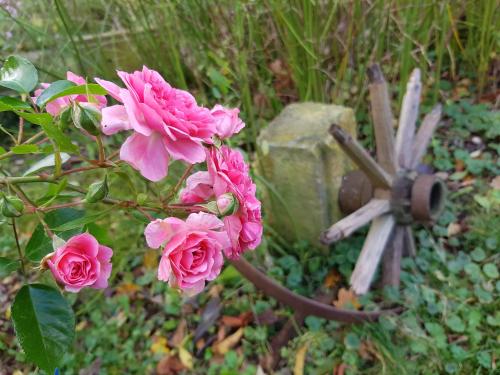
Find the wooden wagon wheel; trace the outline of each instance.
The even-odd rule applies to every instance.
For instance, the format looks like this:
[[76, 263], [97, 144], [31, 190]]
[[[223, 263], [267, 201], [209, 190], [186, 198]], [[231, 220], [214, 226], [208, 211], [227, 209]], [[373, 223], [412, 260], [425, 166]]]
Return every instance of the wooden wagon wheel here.
[[[357, 229], [373, 220], [372, 224], [350, 280], [353, 290], [359, 294], [367, 293], [379, 262], [385, 250], [383, 265], [383, 285], [399, 285], [400, 263], [404, 248], [407, 254], [415, 255], [413, 234], [410, 225], [415, 221], [427, 221], [435, 219], [443, 209], [446, 189], [443, 183], [433, 175], [418, 175], [416, 168], [424, 154], [441, 117], [441, 105], [436, 106], [424, 119], [416, 135], [415, 131], [421, 90], [420, 71], [416, 68], [411, 75], [403, 101], [397, 136], [394, 140], [388, 88], [379, 66], [375, 64], [368, 69], [372, 115], [374, 122], [378, 164], [361, 145], [337, 125], [332, 125], [330, 132], [347, 154], [360, 169], [345, 176], [340, 190], [339, 201], [341, 208], [350, 214], [321, 234], [321, 241], [325, 244], [330, 244], [348, 236]], [[352, 323], [375, 320], [382, 315], [400, 312], [401, 308], [368, 312], [339, 309], [315, 299], [300, 296], [280, 285], [242, 258], [230, 261], [238, 271], [266, 294], [293, 308], [297, 316], [313, 315], [324, 318]]]
[[416, 170], [424, 154], [441, 117], [441, 106], [437, 105], [430, 113], [425, 116], [417, 132], [416, 128], [421, 90], [420, 72], [418, 68], [412, 72], [402, 104], [397, 134], [394, 140], [392, 126], [393, 118], [391, 112], [387, 85], [378, 65], [372, 65], [369, 70], [371, 108], [375, 131], [377, 163], [361, 145], [338, 126], [332, 125], [330, 132], [347, 154], [362, 172], [354, 172], [344, 177], [339, 196], [341, 208], [352, 213], [335, 224], [322, 234], [321, 241], [325, 244], [330, 244], [348, 236], [356, 230], [372, 221], [370, 228], [350, 280], [351, 288], [358, 294], [363, 294], [368, 291], [379, 263], [383, 255], [383, 285], [399, 286], [400, 270], [401, 255], [415, 255], [415, 248], [412, 230], [410, 225], [414, 222], [426, 222], [434, 220], [440, 215], [444, 207], [446, 188], [443, 182], [433, 175], [419, 175]]

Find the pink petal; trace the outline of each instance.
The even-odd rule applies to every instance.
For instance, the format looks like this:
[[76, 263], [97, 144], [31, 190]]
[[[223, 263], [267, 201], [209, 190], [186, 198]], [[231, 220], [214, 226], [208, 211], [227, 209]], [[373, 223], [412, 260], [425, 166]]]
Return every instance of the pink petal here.
[[113, 105], [102, 109], [102, 130], [104, 134], [109, 135], [114, 134], [118, 132], [123, 130], [127, 130], [131, 129], [131, 127], [125, 107], [122, 105]]
[[68, 70], [66, 75], [68, 80], [78, 85], [82, 85], [86, 83], [86, 80], [81, 76], [77, 75], [74, 73]]
[[168, 257], [169, 256], [162, 256], [160, 262], [159, 261], [158, 274], [158, 280], [168, 282], [171, 274], [171, 270], [170, 261]]
[[160, 134], [154, 133], [150, 136], [145, 136], [139, 133], [135, 133], [127, 138], [120, 151], [120, 159], [126, 161], [136, 169], [146, 178], [152, 181], [158, 181], [166, 177], [168, 170], [169, 155], [165, 147], [164, 141]]
[[177, 132], [179, 134], [175, 134], [176, 138], [175, 141], [169, 137], [165, 137], [165, 143], [168, 151], [174, 159], [179, 160], [183, 160], [191, 164], [200, 163], [204, 161], [206, 157], [205, 150], [200, 141], [196, 141], [190, 137]]
[[190, 227], [195, 230], [208, 230], [219, 229], [223, 227], [224, 223], [215, 215], [203, 212], [196, 213], [191, 213], [186, 220], [186, 224]]
[[99, 245], [97, 241], [93, 236], [88, 233], [82, 233], [82, 234], [71, 237], [66, 243], [65, 247], [75, 248], [78, 249], [81, 253], [86, 254], [90, 258], [94, 258], [97, 256], [99, 249]]
[[94, 78], [95, 81], [108, 92], [108, 94], [118, 101], [122, 103], [122, 100], [120, 96], [120, 92], [122, 89], [117, 85], [112, 82], [108, 81], [98, 78]]

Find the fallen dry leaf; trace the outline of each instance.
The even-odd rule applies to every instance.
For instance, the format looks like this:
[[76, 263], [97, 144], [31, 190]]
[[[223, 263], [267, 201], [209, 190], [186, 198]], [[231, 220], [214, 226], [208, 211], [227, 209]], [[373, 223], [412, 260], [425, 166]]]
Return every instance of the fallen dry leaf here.
[[328, 288], [329, 289], [333, 288], [338, 284], [341, 279], [341, 276], [336, 270], [332, 269], [327, 275], [323, 283], [324, 287]]
[[158, 256], [159, 252], [156, 250], [146, 250], [144, 254], [143, 261], [144, 266], [145, 268], [150, 270], [155, 269], [158, 267]]
[[354, 291], [351, 289], [348, 290], [344, 288], [341, 288], [338, 293], [337, 300], [333, 303], [335, 307], [342, 308], [349, 307], [351, 306], [357, 310], [361, 307], [361, 304], [360, 304]]
[[131, 283], [125, 282], [116, 287], [116, 292], [119, 294], [127, 294], [129, 295], [134, 293], [140, 290], [140, 288], [138, 285]]
[[153, 340], [153, 344], [152, 344], [150, 349], [153, 354], [157, 354], [160, 353], [164, 354], [169, 353], [168, 342], [168, 340], [164, 337], [154, 337]]
[[243, 335], [244, 329], [245, 328], [239, 328], [238, 330], [220, 342], [216, 343], [213, 347], [214, 352], [223, 355], [225, 354], [237, 344], [241, 339]]
[[193, 367], [193, 358], [190, 352], [185, 349], [186, 348], [180, 347], [179, 348], [179, 357], [183, 365], [188, 369], [192, 369]]
[[187, 323], [185, 319], [181, 319], [176, 329], [176, 330], [170, 340], [170, 343], [172, 347], [177, 347], [181, 345], [183, 341], [186, 334]]
[[156, 369], [158, 375], [174, 375], [179, 374], [183, 370], [185, 370], [185, 367], [177, 356], [173, 356], [169, 355], [162, 358], [159, 362]]
[[339, 365], [334, 369], [333, 375], [344, 375], [346, 368], [347, 370], [347, 365], [344, 363], [343, 363]]
[[453, 222], [449, 224], [447, 228], [447, 236], [450, 237], [454, 236], [460, 233], [462, 229], [460, 224], [455, 222]]
[[308, 344], [304, 344], [306, 345], [301, 346], [297, 351], [295, 359], [294, 371], [294, 375], [303, 375], [304, 373], [305, 360], [308, 348]]
[[238, 316], [228, 316], [226, 315], [222, 316], [222, 322], [225, 326], [237, 328], [248, 325], [253, 319], [253, 313], [250, 311], [242, 313]]
[[500, 175], [498, 176], [497, 176], [491, 181], [490, 185], [492, 188], [496, 190], [500, 190]]

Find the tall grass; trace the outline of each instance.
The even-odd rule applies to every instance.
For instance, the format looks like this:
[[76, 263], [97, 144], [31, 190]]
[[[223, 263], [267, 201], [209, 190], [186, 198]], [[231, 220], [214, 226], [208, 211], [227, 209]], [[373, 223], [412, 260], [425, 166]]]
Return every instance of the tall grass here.
[[36, 56], [38, 65], [46, 71], [59, 76], [68, 68], [93, 76], [112, 78], [114, 68], [133, 69], [145, 64], [160, 71], [175, 86], [192, 89], [203, 103], [209, 104], [215, 100], [223, 100], [232, 105], [240, 105], [251, 131], [247, 133], [246, 143], [252, 143], [263, 122], [276, 114], [285, 103], [298, 100], [326, 101], [358, 107], [366, 102], [366, 68], [372, 61], [380, 61], [388, 78], [399, 88], [397, 98], [401, 99], [405, 83], [412, 69], [417, 66], [421, 68], [434, 98], [440, 98], [440, 80], [451, 81], [466, 77], [472, 79], [479, 94], [497, 86], [489, 76], [493, 66], [498, 63], [497, 51], [500, 37], [499, 3], [495, 0], [429, 0], [418, 2], [407, 0], [217, 0], [172, 0], [168, 1], [136, 0], [47, 1], [21, 0], [17, 16], [9, 17], [4, 11], [0, 22], [15, 22], [13, 39], [0, 46], [6, 52], [26, 53], [30, 50], [42, 50]]

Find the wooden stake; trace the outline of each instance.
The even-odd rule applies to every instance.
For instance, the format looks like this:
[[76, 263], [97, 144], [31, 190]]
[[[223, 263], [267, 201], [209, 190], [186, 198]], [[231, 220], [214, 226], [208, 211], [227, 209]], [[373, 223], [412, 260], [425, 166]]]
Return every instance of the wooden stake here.
[[373, 120], [376, 144], [377, 158], [378, 163], [390, 174], [394, 175], [397, 169], [397, 165], [394, 150], [393, 120], [393, 116], [390, 105], [389, 90], [379, 65], [374, 64], [368, 68], [370, 100], [371, 104], [371, 112]]
[[321, 242], [326, 245], [327, 245], [340, 240], [348, 236], [358, 229], [365, 225], [374, 218], [390, 211], [390, 204], [389, 200], [377, 199], [372, 199], [365, 205], [348, 216], [339, 221], [333, 225], [321, 235]]
[[440, 117], [441, 119], [442, 106], [439, 104], [434, 107], [432, 111], [427, 114], [424, 118], [421, 125], [418, 130], [412, 148], [410, 168], [415, 169], [421, 161], [422, 158], [426, 150], [439, 123]]
[[333, 124], [330, 128], [330, 133], [337, 141], [344, 151], [350, 158], [367, 176], [371, 181], [375, 187], [379, 187], [389, 189], [392, 185], [392, 177], [382, 168], [378, 164], [362, 146], [338, 125]]
[[393, 230], [395, 225], [395, 218], [390, 214], [386, 214], [373, 220], [373, 221], [356, 264], [355, 268], [351, 276], [350, 282], [353, 289], [357, 294], [364, 294], [368, 291], [377, 267]]
[[407, 256], [414, 257], [416, 256], [416, 247], [413, 232], [411, 226], [405, 226], [405, 232], [403, 250], [403, 256]]
[[410, 169], [412, 148], [416, 125], [421, 91], [420, 72], [418, 68], [413, 70], [407, 85], [407, 90], [403, 99], [399, 121], [398, 131], [396, 136], [395, 151], [398, 164], [401, 169]]

